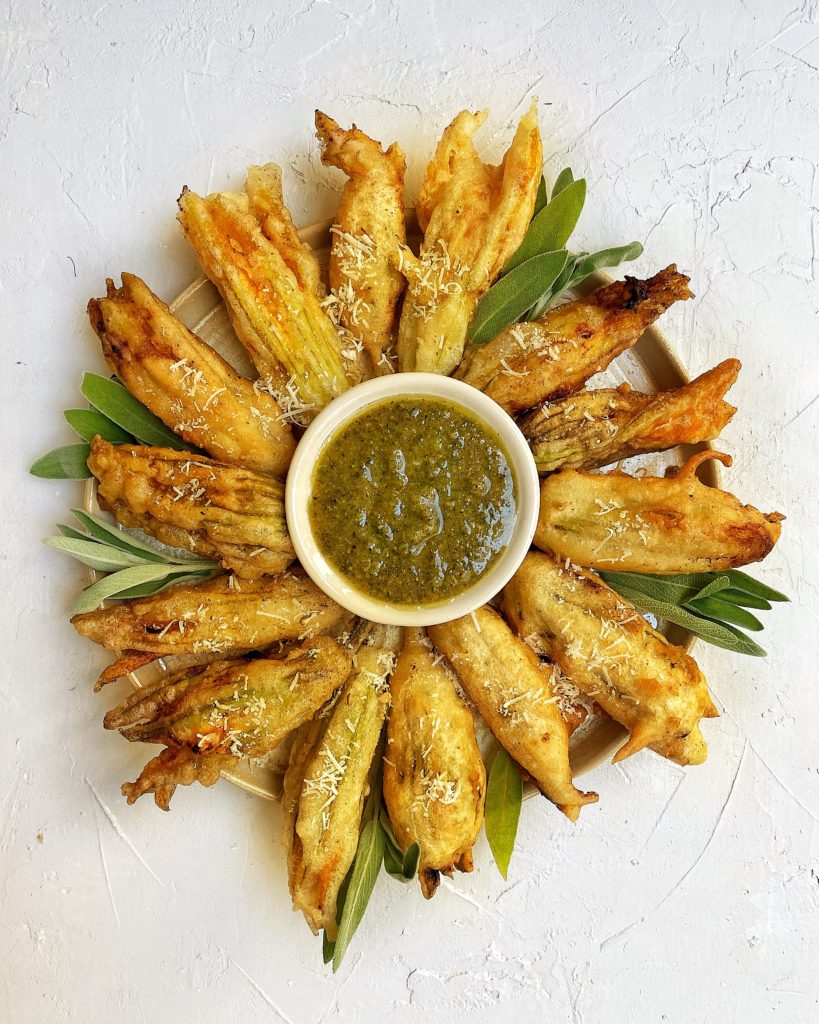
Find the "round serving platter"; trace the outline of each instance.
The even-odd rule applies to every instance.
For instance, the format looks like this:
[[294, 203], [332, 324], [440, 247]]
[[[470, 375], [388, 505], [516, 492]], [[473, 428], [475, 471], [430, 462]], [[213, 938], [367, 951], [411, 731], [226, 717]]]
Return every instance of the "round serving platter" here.
[[[653, 393], [681, 386], [689, 381], [690, 377], [660, 330], [653, 326], [648, 328], [634, 346], [616, 359], [607, 370], [591, 379], [589, 387], [615, 387], [624, 382], [645, 393]], [[202, 276], [191, 283], [170, 305], [172, 312], [247, 377], [255, 376], [250, 359], [233, 332], [226, 309], [216, 288], [206, 277]], [[570, 746], [571, 767], [575, 777], [582, 775], [612, 756], [626, 736], [625, 729], [606, 716], [591, 715], [572, 735]], [[223, 773], [224, 778], [243, 789], [261, 797], [278, 800], [281, 795], [281, 779], [287, 760], [288, 745], [286, 740], [261, 766], [246, 759], [237, 769]], [[693, 446], [681, 446], [660, 454], [634, 457], [620, 463], [628, 471], [662, 476], [667, 467], [679, 465], [690, 453], [710, 447], [705, 443]], [[127, 675], [134, 688], [141, 688], [156, 681], [158, 677], [203, 660], [194, 656], [173, 656], [164, 658]], [[330, 250], [332, 219], [300, 228], [299, 235], [314, 251], [325, 273]], [[661, 623], [660, 630], [673, 642], [691, 651], [697, 638], [677, 625]], [[698, 476], [708, 485], [719, 486], [721, 482], [719, 464], [712, 459], [699, 467]], [[582, 296], [610, 282], [610, 277], [597, 271], [576, 292]], [[406, 212], [407, 237], [410, 245], [416, 248], [421, 236], [413, 210]], [[95, 482], [92, 478], [86, 485], [84, 504], [88, 511], [99, 512]], [[477, 721], [480, 745], [485, 754], [490, 754], [495, 741], [482, 721]], [[538, 792], [533, 785], [527, 784], [524, 796], [534, 796]]]

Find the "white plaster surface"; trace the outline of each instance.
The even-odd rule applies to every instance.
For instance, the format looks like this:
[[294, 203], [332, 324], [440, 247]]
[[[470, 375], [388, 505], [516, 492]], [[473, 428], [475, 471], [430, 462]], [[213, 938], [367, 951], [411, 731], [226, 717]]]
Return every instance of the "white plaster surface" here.
[[[396, 1021], [747, 1022], [819, 1021], [817, 610], [817, 397], [817, 161], [819, 157], [819, 8], [809, 0], [595, 0], [297, 2], [6, 0], [0, 30], [0, 291], [2, 339], [0, 765], [0, 1022], [32, 1022]], [[145, 753], [100, 728], [114, 691], [94, 696], [89, 686], [106, 658], [74, 634], [64, 614], [84, 571], [38, 543], [79, 499], [79, 486], [31, 480], [25, 469], [42, 451], [71, 439], [60, 410], [77, 404], [80, 371], [103, 365], [83, 311], [107, 275], [130, 269], [170, 299], [197, 273], [174, 219], [176, 197], [185, 182], [200, 191], [238, 183], [247, 162], [274, 159], [283, 163], [288, 197], [300, 222], [332, 215], [340, 176], [320, 167], [310, 125], [315, 106], [405, 146], [411, 198], [438, 132], [461, 106], [491, 105], [485, 150], [498, 155], [533, 92], [540, 97], [548, 174], [569, 163], [591, 186], [578, 236], [589, 246], [643, 239], [642, 272], [676, 262], [692, 276], [697, 299], [666, 316], [664, 325], [692, 372], [737, 355], [745, 365], [732, 399], [741, 408], [722, 443], [737, 459], [725, 480], [745, 501], [787, 513], [782, 543], [765, 565], [764, 577], [795, 598], [766, 616], [767, 660], [744, 659], [709, 647], [699, 653], [723, 717], [706, 725], [709, 762], [688, 772], [647, 753], [587, 778], [602, 798], [573, 826], [541, 800], [526, 804], [508, 882], [501, 881], [481, 838], [475, 874], [446, 883], [431, 904], [384, 876], [348, 960], [335, 977], [321, 964], [320, 945], [289, 909], [275, 807], [224, 785], [178, 792], [168, 816], [145, 800], [128, 809], [118, 790], [140, 767]]]

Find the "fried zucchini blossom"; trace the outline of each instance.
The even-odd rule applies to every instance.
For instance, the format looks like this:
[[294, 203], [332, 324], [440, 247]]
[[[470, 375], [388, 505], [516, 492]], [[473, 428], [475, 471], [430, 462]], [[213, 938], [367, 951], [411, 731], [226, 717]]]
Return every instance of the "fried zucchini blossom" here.
[[460, 112], [444, 132], [421, 185], [416, 211], [424, 237], [418, 257], [404, 246], [398, 265], [408, 282], [400, 321], [397, 347], [400, 370], [449, 374], [458, 366], [463, 353], [467, 328], [480, 298], [490, 287], [523, 240], [532, 217], [542, 170], [542, 147], [535, 100], [521, 121], [500, 167], [483, 163], [473, 146], [472, 136], [487, 118], [487, 112]]
[[482, 825], [486, 785], [486, 773], [476, 738], [472, 715], [457, 690], [451, 674], [422, 630], [411, 630], [408, 634], [390, 681], [391, 697], [383, 775], [383, 794], [398, 844], [404, 852], [415, 842], [420, 848], [418, 875], [424, 897], [432, 898], [438, 886], [441, 873], [451, 876], [454, 869], [471, 872], [473, 865], [472, 849]]
[[92, 443], [88, 465], [98, 482], [99, 503], [124, 526], [140, 528], [166, 545], [190, 551], [207, 558], [214, 558], [241, 577], [251, 578], [283, 571], [296, 557], [287, 531], [284, 508], [284, 484], [271, 476], [183, 452], [141, 445], [113, 445], [97, 436]]
[[199, 782], [207, 787], [217, 782], [220, 772], [235, 765], [241, 757], [261, 758], [270, 753], [288, 734], [310, 719], [347, 678], [351, 664], [350, 657], [333, 639], [318, 637], [290, 649], [281, 658], [247, 659], [214, 662], [203, 669], [185, 670], [169, 677], [163, 677], [153, 686], [138, 690], [105, 716], [105, 728], [119, 731], [127, 740], [164, 744], [166, 749], [146, 765], [136, 782], [123, 785], [123, 793], [130, 804], [146, 793], [153, 792], [156, 804], [166, 811], [176, 786]]
[[718, 716], [705, 680], [695, 661], [681, 648], [670, 643], [647, 622], [633, 606], [594, 575], [551, 554], [531, 552], [501, 594], [501, 610], [520, 636], [536, 636], [539, 647], [586, 697], [593, 700], [629, 731], [628, 739], [612, 758], [616, 763], [646, 747], [682, 765], [703, 763], [708, 752], [698, 724], [701, 718]]

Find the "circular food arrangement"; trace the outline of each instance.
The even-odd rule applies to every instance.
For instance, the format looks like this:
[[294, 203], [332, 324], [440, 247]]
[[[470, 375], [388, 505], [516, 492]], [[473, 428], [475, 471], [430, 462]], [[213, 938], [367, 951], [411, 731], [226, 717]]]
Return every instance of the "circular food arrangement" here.
[[403, 152], [316, 112], [323, 162], [347, 174], [333, 225], [298, 231], [285, 204], [277, 165], [249, 167], [244, 191], [180, 195], [178, 220], [206, 275], [170, 306], [131, 273], [87, 306], [111, 376], [85, 373], [80, 389], [89, 406], [64, 413], [80, 441], [48, 453], [31, 468], [38, 477], [88, 480], [86, 504], [47, 543], [89, 566], [95, 577], [71, 609], [76, 631], [115, 654], [95, 688], [128, 678], [136, 688], [104, 715], [105, 728], [162, 749], [122, 791], [129, 803], [148, 793], [166, 811], [178, 785], [211, 786], [222, 777], [279, 800], [291, 903], [323, 941], [323, 958], [337, 970], [360, 922], [381, 869], [433, 897], [442, 877], [472, 870], [474, 842], [483, 828], [501, 875], [508, 874], [523, 796], [539, 792], [572, 822], [599, 797], [574, 783], [605, 755], [618, 762], [645, 749], [687, 767], [707, 759], [702, 720], [718, 714], [690, 649], [696, 638], [739, 654], [759, 656], [760, 613], [787, 597], [739, 569], [766, 556], [779, 538], [781, 514], [760, 512], [721, 488], [716, 466], [732, 459], [707, 447], [737, 410], [724, 399], [741, 366], [732, 358], [688, 381], [652, 324], [674, 304], [692, 297], [688, 279], [672, 265], [645, 279], [610, 280], [600, 273], [642, 255], [638, 242], [588, 252], [568, 245], [586, 199], [586, 182], [567, 169], [547, 184], [534, 101], [499, 165], [484, 162], [472, 142], [487, 113], [461, 112], [443, 132], [410, 213], [405, 209]]

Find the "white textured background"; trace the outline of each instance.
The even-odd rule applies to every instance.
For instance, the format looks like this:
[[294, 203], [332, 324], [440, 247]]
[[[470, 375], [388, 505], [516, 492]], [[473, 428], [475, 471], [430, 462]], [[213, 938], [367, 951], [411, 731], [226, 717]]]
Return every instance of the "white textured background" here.
[[[413, 1021], [471, 1021], [808, 1022], [817, 1020], [818, 875], [817, 552], [817, 163], [819, 152], [819, 11], [811, 0], [655, 0], [411, 2], [110, 2], [9, 0], [0, 21], [0, 267], [2, 387], [0, 790], [0, 1021], [14, 1022]], [[289, 199], [299, 222], [332, 215], [340, 174], [320, 168], [310, 128], [314, 106], [406, 147], [411, 198], [438, 132], [461, 106], [491, 105], [485, 152], [498, 156], [532, 92], [540, 96], [548, 175], [568, 164], [589, 178], [590, 196], [578, 233], [585, 247], [643, 239], [642, 272], [676, 261], [692, 276], [697, 298], [665, 317], [664, 325], [692, 372], [737, 355], [745, 366], [731, 397], [741, 411], [725, 433], [724, 447], [738, 456], [725, 480], [743, 499], [790, 517], [763, 576], [795, 599], [766, 615], [766, 661], [703, 648], [700, 656], [723, 716], [706, 724], [710, 761], [687, 773], [647, 752], [587, 779], [602, 797], [574, 827], [541, 800], [526, 804], [508, 883], [501, 882], [481, 839], [476, 873], [445, 886], [431, 905], [384, 876], [349, 958], [335, 977], [322, 967], [319, 944], [289, 909], [275, 808], [229, 787], [179, 791], [167, 816], [146, 800], [129, 809], [118, 792], [121, 780], [134, 778], [144, 754], [101, 729], [101, 715], [114, 696], [89, 692], [105, 657], [75, 636], [64, 615], [83, 571], [38, 543], [79, 496], [79, 486], [30, 480], [25, 467], [44, 450], [70, 439], [60, 411], [77, 403], [79, 373], [102, 364], [83, 309], [108, 274], [132, 270], [170, 299], [197, 273], [174, 220], [176, 196], [185, 182], [199, 191], [237, 184], [248, 161], [281, 161]]]

